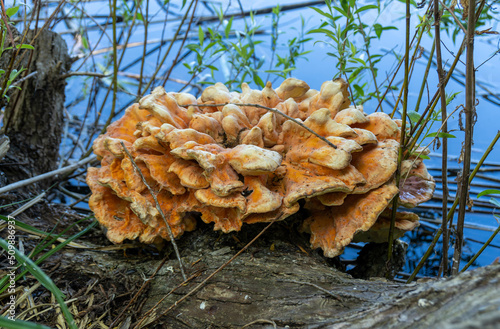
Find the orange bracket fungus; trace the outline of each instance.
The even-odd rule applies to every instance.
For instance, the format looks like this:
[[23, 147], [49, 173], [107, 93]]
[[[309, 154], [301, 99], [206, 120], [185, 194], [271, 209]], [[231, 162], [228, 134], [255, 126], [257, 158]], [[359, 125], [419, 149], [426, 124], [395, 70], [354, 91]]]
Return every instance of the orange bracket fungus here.
[[[340, 79], [324, 82], [319, 91], [311, 89], [304, 81], [288, 78], [275, 91], [269, 82], [261, 92], [243, 84], [241, 93], [231, 92], [220, 82], [205, 89], [199, 98], [183, 93], [167, 93], [161, 86], [127, 109], [123, 117], [109, 126], [106, 133], [95, 140], [94, 151], [101, 160], [101, 168], [88, 168], [87, 182], [93, 192], [89, 204], [112, 242], [120, 243], [127, 239], [137, 239], [144, 243], [156, 243], [170, 238], [165, 222], [169, 224], [174, 238], [195, 229], [197, 217], [224, 232], [238, 231], [246, 224], [284, 219], [304, 207], [310, 215], [302, 222], [302, 229], [310, 234], [312, 247], [322, 249], [327, 257], [338, 256], [351, 241], [387, 241], [390, 223], [392, 199], [399, 194], [399, 205], [413, 207], [431, 198], [436, 185], [418, 156], [406, 157], [401, 166], [400, 186], [395, 186], [401, 124], [384, 113], [365, 114], [361, 106], [350, 106], [346, 83]], [[398, 211], [395, 224], [395, 238], [418, 226], [418, 215]], [[145, 182], [156, 196], [155, 201]]]

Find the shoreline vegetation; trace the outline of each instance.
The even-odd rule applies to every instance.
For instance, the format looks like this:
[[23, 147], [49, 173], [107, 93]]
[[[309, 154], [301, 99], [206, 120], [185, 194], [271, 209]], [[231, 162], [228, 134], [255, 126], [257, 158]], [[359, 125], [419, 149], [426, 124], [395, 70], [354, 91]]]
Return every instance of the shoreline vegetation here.
[[[498, 57], [498, 9], [487, 1], [463, 1], [458, 6], [451, 1], [305, 1], [253, 8], [243, 2], [175, 1], [48, 1], [28, 3], [1, 2], [0, 41], [0, 105], [3, 126], [0, 141], [0, 248], [0, 328], [69, 328], [238, 327], [251, 328], [297, 326], [419, 327], [423, 322], [494, 328], [500, 315], [487, 311], [499, 308], [499, 264], [478, 267], [481, 253], [495, 254], [498, 248], [500, 166], [494, 152], [500, 130], [486, 136], [482, 130], [488, 123], [485, 107], [500, 107], [498, 88], [481, 77]], [[406, 237], [409, 247], [390, 238], [384, 247], [353, 245], [349, 255], [331, 260], [309, 247], [308, 239], [298, 233], [294, 219], [223, 235], [205, 224], [175, 241], [186, 272], [183, 278], [172, 245], [167, 242], [161, 250], [134, 242], [111, 245], [88, 209], [89, 190], [85, 183], [86, 167], [99, 165], [92, 153], [92, 141], [124, 113], [125, 109], [158, 86], [199, 96], [204, 88], [218, 81], [237, 91], [244, 82], [259, 90], [270, 80], [275, 85], [313, 65], [330, 79], [342, 78], [348, 81], [351, 104], [364, 107], [367, 113], [382, 111], [403, 122], [398, 164], [408, 156], [429, 157], [416, 151], [422, 146], [432, 149], [429, 168], [438, 186], [433, 200], [414, 209], [421, 216], [421, 227]], [[381, 279], [359, 280], [345, 273], [355, 266], [368, 277], [385, 277], [389, 261], [404, 263], [404, 253], [409, 260], [393, 281]], [[322, 50], [325, 66], [309, 62]], [[386, 14], [398, 11], [401, 21], [389, 22]], [[483, 147], [479, 156], [474, 156], [474, 140]], [[490, 45], [486, 52], [478, 52], [478, 46]], [[360, 249], [365, 258], [354, 256]], [[387, 51], [380, 44], [391, 45]]]

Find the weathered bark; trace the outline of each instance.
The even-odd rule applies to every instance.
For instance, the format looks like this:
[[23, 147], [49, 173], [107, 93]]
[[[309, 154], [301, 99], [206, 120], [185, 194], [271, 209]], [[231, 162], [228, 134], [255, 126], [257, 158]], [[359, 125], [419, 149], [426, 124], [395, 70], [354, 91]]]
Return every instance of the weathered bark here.
[[[60, 76], [67, 72], [71, 65], [65, 41], [55, 32], [45, 30], [35, 39], [33, 53], [27, 75], [36, 71], [35, 75], [22, 82], [20, 86], [22, 90], [10, 93], [10, 100], [5, 109], [3, 133], [10, 138], [10, 149], [3, 161], [2, 169], [10, 183], [53, 170], [57, 167], [58, 153], [62, 132], [66, 81]], [[30, 56], [28, 49], [25, 55], [16, 57], [16, 64], [21, 56], [22, 59], [14, 69], [19, 69], [28, 67]], [[13, 52], [7, 52], [0, 60], [1, 67], [7, 70]], [[33, 31], [29, 31], [24, 44], [29, 44], [35, 35]], [[15, 43], [21, 43], [21, 38], [17, 32], [18, 37]], [[45, 187], [51, 182], [43, 182]]]
[[[267, 232], [249, 249], [206, 283], [202, 288], [147, 328], [238, 328], [257, 320], [269, 320], [253, 324], [250, 328], [272, 328], [271, 321], [281, 328], [376, 328], [495, 328], [500, 320], [500, 265], [494, 265], [465, 273], [451, 279], [433, 280], [421, 283], [401, 284], [380, 279], [364, 280], [356, 279], [330, 266], [329, 261], [313, 251], [302, 252], [298, 246], [304, 247], [304, 241], [276, 223], [274, 228]], [[199, 269], [203, 273], [187, 285], [178, 289], [165, 300], [154, 314], [153, 318], [159, 315], [235, 254], [239, 248], [252, 238], [254, 233], [225, 235], [202, 230], [187, 234], [178, 241], [183, 260], [191, 274]], [[134, 276], [140, 283], [155, 271], [161, 261], [131, 256], [124, 258], [119, 254], [67, 251], [64, 256], [63, 267], [68, 267], [83, 276], [105, 276], [111, 273], [127, 273], [129, 279]], [[146, 300], [143, 308], [135, 307], [143, 301], [139, 300], [115, 326], [119, 326], [127, 317], [134, 325], [139, 317], [138, 308], [143, 314], [182, 281], [176, 260], [172, 259], [165, 264], [150, 284], [149, 290], [140, 295]]]

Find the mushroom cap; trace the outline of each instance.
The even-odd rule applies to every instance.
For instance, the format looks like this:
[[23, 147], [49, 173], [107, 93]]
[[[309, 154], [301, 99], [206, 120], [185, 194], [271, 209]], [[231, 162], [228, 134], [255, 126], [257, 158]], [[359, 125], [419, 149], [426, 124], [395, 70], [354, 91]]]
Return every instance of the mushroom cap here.
[[277, 152], [269, 150], [253, 145], [240, 144], [226, 153], [226, 157], [230, 160], [227, 160], [234, 170], [240, 174], [246, 176], [253, 176], [260, 175], [272, 172], [277, 169], [281, 163], [282, 159], [281, 155]]
[[369, 121], [365, 123], [358, 123], [351, 125], [355, 128], [359, 128], [371, 131], [375, 135], [379, 141], [383, 141], [387, 139], [393, 139], [398, 141], [401, 139], [398, 138], [400, 130], [399, 126], [390, 118], [390, 116], [382, 112], [376, 112], [371, 114], [366, 117]]
[[366, 181], [365, 185], [357, 186], [353, 192], [356, 194], [363, 194], [370, 190], [378, 187], [390, 180], [397, 168], [397, 163], [399, 143], [393, 140], [386, 140], [375, 145], [370, 145], [364, 146], [363, 152], [355, 153], [352, 156], [353, 158], [351, 163], [364, 177]]
[[412, 208], [431, 199], [433, 195], [436, 185], [434, 179], [428, 172], [422, 161], [417, 167], [409, 171], [408, 175], [401, 178], [400, 183], [400, 192], [399, 203], [405, 207]]
[[312, 97], [311, 102], [309, 105], [310, 110], [315, 111], [322, 108], [326, 108], [330, 111], [332, 119], [339, 111], [348, 107], [350, 103], [350, 101], [348, 97], [347, 84], [343, 79], [336, 79], [332, 81], [327, 81], [322, 84], [321, 88], [319, 93]]
[[316, 211], [311, 212], [311, 216], [304, 222], [304, 229], [311, 232], [311, 244], [313, 248], [321, 248], [327, 257], [334, 257], [342, 253], [344, 248], [352, 241], [353, 237], [357, 232], [369, 230], [376, 221], [379, 215], [388, 205], [397, 193], [398, 190], [393, 181], [369, 192], [363, 195], [349, 195], [341, 206], [331, 207], [328, 210]]
[[333, 192], [350, 192], [359, 184], [364, 184], [364, 178], [353, 166], [349, 166], [341, 170], [334, 170], [316, 165], [312, 164], [302, 164], [298, 166], [291, 164], [287, 164], [287, 172], [284, 179], [286, 191], [286, 195], [283, 201], [286, 207], [290, 207], [300, 199], [309, 198]]
[[176, 159], [169, 165], [168, 172], [176, 174], [179, 179], [182, 186], [187, 187], [193, 189], [201, 189], [209, 187], [210, 185], [204, 175], [204, 170], [195, 163], [197, 162], [181, 159]]
[[304, 81], [294, 78], [286, 78], [282, 83], [276, 90], [277, 95], [283, 100], [291, 98], [299, 98], [303, 96], [310, 88]]
[[[214, 224], [213, 228], [225, 232], [238, 231], [246, 224], [285, 219], [304, 207], [312, 214], [303, 223], [303, 229], [311, 232], [311, 246], [322, 248], [328, 258], [338, 255], [353, 238], [380, 241], [386, 238], [387, 217], [383, 211], [398, 191], [394, 182], [402, 124], [383, 113], [365, 114], [361, 106], [349, 106], [347, 84], [340, 79], [323, 83], [319, 91], [311, 89], [304, 81], [288, 78], [275, 91], [269, 81], [262, 90], [252, 89], [244, 82], [241, 87], [242, 93], [232, 92], [220, 82], [206, 88], [198, 99], [186, 93], [167, 93], [161, 86], [126, 110], [123, 117], [110, 125], [104, 135], [98, 137], [94, 143], [94, 151], [101, 161], [101, 168], [88, 168], [87, 182], [92, 191], [89, 205], [104, 228], [109, 239], [115, 243], [136, 239], [144, 243], [158, 243], [161, 239], [169, 240], [167, 223], [176, 238], [195, 227], [198, 216], [205, 222]], [[405, 206], [412, 207], [431, 198], [435, 184], [418, 155], [414, 152], [404, 155], [399, 203]], [[418, 221], [413, 214], [398, 213], [396, 220], [396, 236], [418, 225]], [[272, 111], [252, 105], [235, 105], [239, 103], [256, 104], [276, 109]], [[224, 104], [215, 107], [208, 104]]]
[[[391, 209], [387, 209], [382, 212], [373, 226], [367, 231], [358, 232], [353, 238], [353, 242], [369, 242], [382, 243], [388, 241], [392, 215]], [[410, 212], [397, 212], [396, 214], [393, 235], [393, 239], [397, 239], [403, 236], [407, 232], [412, 230], [419, 226], [419, 217], [417, 214]]]
[[361, 124], [366, 123], [370, 121], [365, 115], [361, 106], [357, 107], [352, 105], [347, 108], [340, 111], [335, 115], [334, 120], [339, 123], [347, 125]]

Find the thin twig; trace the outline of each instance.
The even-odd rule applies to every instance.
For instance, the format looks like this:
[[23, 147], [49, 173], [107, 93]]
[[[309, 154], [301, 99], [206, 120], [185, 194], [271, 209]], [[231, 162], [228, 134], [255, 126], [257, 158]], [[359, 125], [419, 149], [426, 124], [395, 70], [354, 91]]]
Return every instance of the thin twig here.
[[178, 260], [182, 276], [185, 281], [187, 279], [184, 268], [181, 258], [172, 230], [158, 201], [155, 193], [151, 187], [150, 187], [142, 173], [142, 172], [138, 166], [130, 153], [122, 141], [121, 140], [121, 144], [125, 152], [129, 158], [134, 167], [135, 171], [140, 175], [142, 181], [148, 189], [155, 202], [156, 208], [160, 214], [166, 226], [169, 237], [174, 249], [176, 256]]
[[[409, 142], [410, 147], [407, 149], [412, 149], [417, 142], [426, 124], [421, 125], [422, 120], [429, 121], [431, 117], [435, 107], [438, 101], [440, 93], [438, 88], [437, 90], [416, 124], [411, 130], [409, 135], [413, 137]], [[465, 36], [458, 50], [453, 63], [450, 65], [444, 84], [446, 86], [454, 72], [461, 55], [465, 49], [466, 42], [466, 38]], [[477, 11], [475, 14], [476, 23], [483, 9], [485, 4], [485, 0], [482, 0]], [[419, 131], [415, 132], [418, 127], [419, 127]]]
[[36, 71], [34, 71], [30, 73], [22, 78], [11, 85], [12, 87], [15, 86], [19, 85], [20, 84], [26, 80], [34, 76], [39, 72]]
[[[195, 2], [197, 3], [198, 0], [194, 0], [192, 1], [191, 1], [183, 17], [181, 22], [178, 27], [170, 44], [167, 50], [152, 76], [152, 79], [148, 82], [144, 88], [139, 94], [144, 94], [150, 87], [154, 80], [164, 63], [170, 53], [171, 50], [175, 41], [177, 41], [177, 37], [178, 37], [185, 20], [186, 20], [191, 10], [192, 6]], [[194, 15], [194, 12], [191, 14]]]
[[[201, 288], [204, 284], [233, 261], [235, 259], [247, 249], [277, 220], [284, 214], [280, 212], [270, 223], [245, 246], [225, 263], [218, 268], [199, 284], [190, 291], [188, 293], [178, 300], [160, 315], [160, 317], [165, 315], [179, 304]], [[134, 329], [138, 327], [136, 326]]]
[[91, 191], [90, 193], [87, 194], [76, 200], [72, 203], [68, 205], [69, 208], [73, 208], [76, 205], [82, 201], [86, 199], [92, 195]]
[[49, 178], [59, 175], [64, 174], [71, 172], [80, 167], [96, 159], [96, 155], [92, 155], [72, 165], [68, 166], [40, 175], [8, 185], [0, 189], [0, 195], [15, 189], [29, 185], [43, 180]]
[[25, 204], [8, 215], [8, 217], [15, 217], [23, 212], [27, 209], [31, 207], [35, 204], [39, 202], [46, 196], [46, 192], [43, 192]]
[[460, 188], [460, 193], [459, 210], [457, 222], [457, 232], [452, 267], [452, 275], [458, 274], [462, 252], [463, 236], [464, 224], [466, 208], [468, 201], [469, 181], [471, 157], [472, 140], [474, 124], [473, 124], [475, 109], [475, 82], [474, 55], [475, 17], [475, 11], [476, 5], [475, 1], [469, 1], [467, 32], [467, 51], [466, 56], [467, 60], [466, 71], [466, 93], [465, 112], [466, 120], [464, 149], [462, 150], [464, 157], [462, 174]]
[[101, 78], [105, 78], [110, 76], [113, 74], [106, 74], [94, 72], [70, 72], [60, 76], [61, 79], [65, 79], [74, 76], [89, 76]]
[[[443, 193], [442, 208], [442, 225], [443, 235], [442, 258], [439, 272], [442, 273], [443, 277], [447, 275], [448, 267], [448, 256], [449, 234], [446, 218], [448, 199], [447, 158], [448, 148], [447, 137], [443, 135], [442, 142], [442, 189]], [[440, 27], [441, 16], [442, 12], [439, 11], [439, 0], [434, 0], [435, 36], [436, 59], [440, 93], [441, 109], [442, 128], [445, 133], [448, 133], [447, 122], [447, 110], [445, 86], [444, 82], [445, 78], [445, 74], [443, 69], [441, 48]], [[432, 57], [428, 58], [430, 62]]]
[[[404, 92], [403, 97], [403, 108], [401, 130], [400, 144], [398, 150], [398, 158], [395, 176], [396, 185], [399, 189], [401, 176], [401, 166], [404, 156], [405, 151], [406, 127], [408, 104], [408, 99], [410, 75], [410, 20], [411, 17], [410, 12], [410, 0], [406, 0], [406, 30], [404, 64], [404, 79], [402, 92]], [[388, 252], [386, 266], [389, 269], [392, 262], [393, 252], [393, 245], [395, 224], [400, 193], [398, 192], [393, 200], [391, 219], [388, 237]], [[387, 270], [387, 278], [389, 279], [393, 271]]]
[[[140, 77], [137, 91], [137, 95], [141, 93], [142, 85], [142, 79], [144, 72], [144, 67], [146, 59], [147, 49], [147, 44], [145, 41], [143, 47], [143, 52], [141, 61], [140, 72]], [[143, 19], [144, 27], [144, 41], [148, 40], [149, 16], [149, 1], [146, 1], [146, 7], [145, 14], [146, 15], [142, 14], [145, 19]], [[138, 7], [141, 8], [141, 6]]]
[[[191, 29], [191, 26], [193, 22], [197, 8], [198, 0], [196, 0], [194, 8], [183, 39], [176, 55], [176, 56], [172, 62], [164, 79], [163, 80], [162, 86], [165, 87], [166, 82], [168, 81], [173, 69], [179, 62], [179, 57], [181, 53], [184, 48], [184, 45]], [[140, 89], [139, 92], [140, 94]]]
[[[118, 82], [117, 73], [120, 66], [124, 58], [126, 52], [125, 50], [121, 52], [120, 57], [118, 61], [115, 60], [118, 56], [117, 50], [116, 27], [116, 5], [112, 11], [113, 29], [113, 77], [112, 82], [107, 89], [106, 93], [102, 101], [100, 109], [97, 113], [97, 117], [95, 119], [95, 123], [99, 122], [100, 117], [103, 112], [104, 108], [108, 103], [106, 101], [112, 89], [113, 89], [113, 98], [111, 111], [101, 131], [101, 135], [106, 131], [107, 127], [111, 122], [115, 116], [116, 106], [117, 86]], [[139, 6], [136, 6], [132, 20], [130, 28], [129, 28], [125, 42], [125, 48], [129, 41], [132, 34], [133, 28], [137, 19], [137, 14]], [[83, 156], [87, 156], [93, 151], [89, 147], [97, 128], [97, 123], [96, 127], [89, 136], [88, 141], [86, 147], [88, 150]], [[98, 91], [94, 94], [97, 95]], [[116, 0], [112, 0], [115, 2], [116, 4]]]
[[277, 327], [276, 323], [274, 321], [265, 319], [258, 319], [253, 321], [249, 323], [248, 323], [241, 327], [241, 329], [247, 328], [248, 327], [254, 324], [261, 323], [267, 323], [273, 325], [273, 329], [274, 328], [276, 329]]
[[236, 103], [222, 103], [220, 104], [189, 104], [185, 105], [186, 107], [190, 106], [203, 107], [216, 107], [228, 105], [230, 104], [238, 106], [243, 106], [254, 107], [258, 108], [265, 109], [274, 113], [282, 116], [292, 121], [298, 125], [305, 129], [335, 149], [338, 147], [332, 143], [322, 136], [315, 132], [310, 128], [301, 122], [274, 108], [267, 107], [259, 104]]
[[500, 231], [500, 224], [490, 237], [484, 244], [480, 249], [473, 257], [464, 267], [460, 272], [464, 272], [471, 264], [473, 264], [475, 260], [479, 257], [484, 250], [491, 242]]
[[163, 266], [168, 259], [168, 254], [160, 263], [158, 267], [156, 269], [151, 275], [142, 285], [138, 291], [136, 292], [127, 305], [113, 321], [109, 326], [109, 328], [113, 328], [116, 322], [119, 321], [125, 312], [137, 299], [142, 292], [147, 286], [152, 279], [156, 276], [159, 271]]
[[[430, 244], [426, 252], [417, 265], [415, 269], [407, 281], [408, 284], [413, 281], [420, 270], [423, 266], [428, 257], [434, 252], [434, 248], [438, 240], [442, 233], [441, 227], [436, 233], [433, 240]], [[497, 142], [500, 138], [500, 130], [499, 130], [484, 153], [482, 157], [470, 175], [468, 179], [469, 179], [469, 185], [473, 179], [481, 166], [482, 166], [484, 162], [493, 149]], [[447, 216], [447, 222], [450, 222], [453, 217], [454, 212], [458, 204], [459, 198], [455, 198], [455, 200]]]
[[414, 107], [416, 112], [419, 112], [421, 100], [422, 100], [424, 90], [427, 85], [428, 81], [428, 77], [430, 70], [430, 69], [432, 62], [432, 58], [434, 55], [436, 43], [435, 40], [434, 41], [431, 48], [429, 57], [424, 74], [421, 85], [420, 91], [418, 96], [417, 99], [415, 107]]
[[164, 300], [178, 289], [184, 286], [189, 282], [200, 275], [202, 271], [198, 271], [193, 274], [187, 279], [182, 282], [175, 287], [173, 288], [156, 303], [151, 309], [146, 312], [135, 326], [134, 329], [142, 328], [141, 324], [143, 323], [147, 316], [157, 309], [157, 308]]
[[[464, 33], [465, 34], [467, 34], [467, 32], [465, 28], [461, 22], [456, 16], [454, 12], [454, 10], [450, 9], [443, 1], [439, 0], [439, 2], [452, 16], [457, 24], [461, 29]], [[437, 5], [436, 0], [434, 6], [437, 7]]]

